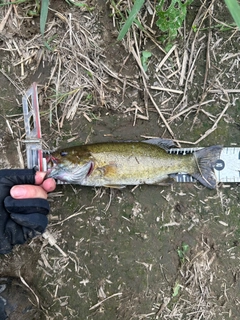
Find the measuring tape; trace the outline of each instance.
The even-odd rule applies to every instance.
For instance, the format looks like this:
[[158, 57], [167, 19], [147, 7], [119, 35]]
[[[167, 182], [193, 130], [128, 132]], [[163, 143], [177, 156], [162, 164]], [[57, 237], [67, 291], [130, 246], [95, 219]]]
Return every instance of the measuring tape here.
[[[224, 147], [221, 152], [220, 158], [216, 162], [214, 168], [215, 173], [217, 182], [228, 183], [236, 183], [240, 182], [240, 147]], [[168, 151], [168, 153], [172, 154], [187, 155], [203, 148], [173, 148]], [[173, 176], [177, 182], [196, 182], [196, 179], [189, 175], [183, 172], [177, 174]]]

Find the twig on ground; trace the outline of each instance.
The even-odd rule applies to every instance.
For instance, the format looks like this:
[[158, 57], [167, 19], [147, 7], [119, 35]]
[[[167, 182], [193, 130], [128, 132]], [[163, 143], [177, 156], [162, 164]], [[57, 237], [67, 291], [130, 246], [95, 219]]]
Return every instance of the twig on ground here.
[[123, 294], [120, 292], [113, 294], [110, 296], [109, 296], [96, 304], [92, 306], [89, 310], [93, 310], [100, 306], [102, 304], [106, 301], [112, 298], [117, 296], [121, 296]]
[[9, 7], [7, 12], [5, 16], [2, 20], [0, 24], [0, 33], [2, 32], [4, 28], [10, 14], [12, 10], [12, 3]]

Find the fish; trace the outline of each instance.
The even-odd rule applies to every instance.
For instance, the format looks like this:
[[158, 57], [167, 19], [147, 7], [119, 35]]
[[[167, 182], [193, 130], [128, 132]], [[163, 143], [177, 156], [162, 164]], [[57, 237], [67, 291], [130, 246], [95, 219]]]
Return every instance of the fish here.
[[81, 145], [60, 149], [54, 152], [50, 153], [48, 160], [48, 171], [47, 176], [56, 179], [73, 184], [77, 184], [85, 186], [121, 188], [130, 185], [138, 185], [145, 184], [152, 185], [159, 184], [167, 178], [172, 177], [178, 173], [185, 173], [190, 175], [196, 179], [207, 188], [215, 189], [217, 185], [214, 169], [214, 165], [220, 157], [222, 146], [216, 145], [203, 148], [186, 155], [173, 154], [166, 152], [175, 145], [173, 141], [169, 139], [156, 138], [137, 142], [106, 142]]

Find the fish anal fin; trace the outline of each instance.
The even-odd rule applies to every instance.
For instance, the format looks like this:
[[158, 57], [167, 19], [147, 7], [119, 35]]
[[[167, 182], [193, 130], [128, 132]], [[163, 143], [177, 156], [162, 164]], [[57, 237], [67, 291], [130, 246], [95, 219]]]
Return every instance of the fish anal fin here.
[[198, 173], [194, 174], [192, 174], [193, 178], [194, 178], [200, 182], [200, 183], [206, 187], [211, 189], [215, 189], [216, 187], [216, 179], [214, 173], [211, 175], [207, 175], [209, 176], [205, 178], [202, 174]]

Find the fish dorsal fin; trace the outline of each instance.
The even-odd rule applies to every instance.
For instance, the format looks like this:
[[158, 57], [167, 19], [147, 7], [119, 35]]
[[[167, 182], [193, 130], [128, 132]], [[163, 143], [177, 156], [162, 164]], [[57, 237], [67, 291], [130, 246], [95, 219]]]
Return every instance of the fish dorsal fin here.
[[146, 143], [156, 145], [163, 149], [167, 151], [171, 148], [176, 147], [176, 146], [173, 140], [169, 139], [159, 138], [151, 138], [153, 139], [144, 140], [141, 142]]

